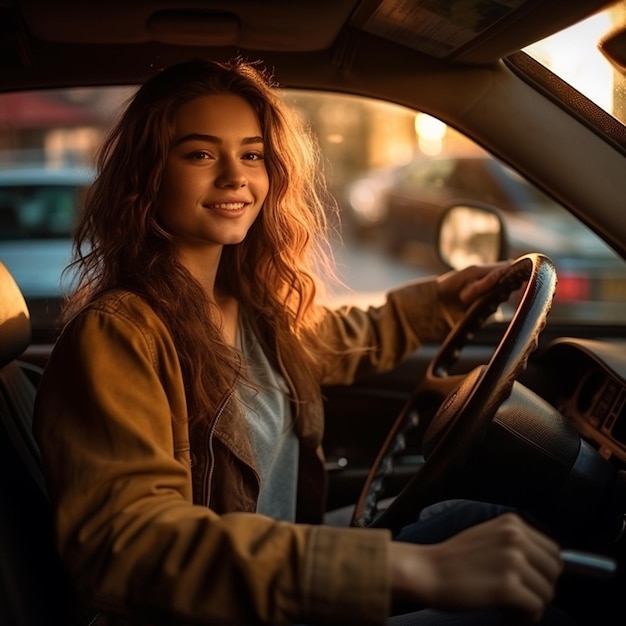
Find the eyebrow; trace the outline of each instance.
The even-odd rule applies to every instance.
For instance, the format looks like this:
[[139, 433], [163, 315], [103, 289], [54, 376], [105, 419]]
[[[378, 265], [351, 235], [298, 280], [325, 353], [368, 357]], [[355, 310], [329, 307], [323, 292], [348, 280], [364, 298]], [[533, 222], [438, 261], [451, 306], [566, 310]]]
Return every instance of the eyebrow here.
[[[207, 134], [195, 133], [191, 133], [173, 141], [173, 146], [177, 146], [188, 141], [202, 141], [210, 143], [220, 144], [224, 142], [219, 137]], [[244, 137], [241, 142], [242, 145], [248, 145], [261, 143], [265, 142], [261, 136]]]

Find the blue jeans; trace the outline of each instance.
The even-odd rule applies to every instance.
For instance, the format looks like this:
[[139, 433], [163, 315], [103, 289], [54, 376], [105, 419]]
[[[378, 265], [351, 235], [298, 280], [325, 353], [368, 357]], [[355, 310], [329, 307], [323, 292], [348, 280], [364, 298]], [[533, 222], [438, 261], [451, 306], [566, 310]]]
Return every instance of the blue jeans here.
[[394, 539], [398, 541], [423, 544], [438, 543], [468, 528], [507, 512], [515, 511], [512, 507], [489, 503], [465, 500], [448, 500], [426, 507], [419, 516], [417, 521], [403, 528]]

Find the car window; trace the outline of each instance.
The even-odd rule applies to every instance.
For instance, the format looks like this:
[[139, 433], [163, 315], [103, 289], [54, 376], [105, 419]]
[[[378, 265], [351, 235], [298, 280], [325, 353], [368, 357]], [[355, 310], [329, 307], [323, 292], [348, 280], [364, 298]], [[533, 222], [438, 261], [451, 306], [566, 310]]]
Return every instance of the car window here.
[[498, 162], [498, 170], [503, 181], [503, 185], [510, 191], [510, 196], [515, 197], [518, 205], [525, 210], [534, 211], [551, 211], [560, 212], [562, 209], [555, 201], [551, 200], [548, 196], [535, 186], [528, 183], [522, 176], [506, 165]]
[[53, 185], [46, 184], [36, 185], [11, 183], [0, 186], [0, 238], [6, 240], [51, 239], [71, 237], [73, 225], [76, 218], [76, 213], [84, 187], [82, 181], [74, 185], [67, 184]]
[[442, 187], [450, 182], [450, 178], [454, 171], [455, 165], [452, 160], [445, 159], [437, 160], [418, 162], [417, 166], [412, 168], [406, 168], [407, 173], [404, 181], [414, 189], [423, 189], [429, 187]]
[[616, 70], [601, 51], [598, 42], [618, 28], [626, 26], [626, 8], [622, 2], [614, 5], [570, 27], [525, 48], [526, 52], [609, 114], [626, 123], [626, 75]]
[[[622, 261], [605, 244], [538, 189], [455, 130], [419, 112], [373, 100], [336, 94], [286, 90], [283, 94], [307, 121], [318, 137], [330, 190], [337, 203], [337, 214], [329, 207], [329, 216], [335, 228], [332, 243], [341, 283], [330, 285], [327, 302], [364, 305], [381, 303], [387, 290], [406, 281], [446, 271], [434, 249], [437, 227], [443, 209], [453, 201], [476, 200], [491, 203], [503, 211], [512, 257], [532, 250], [546, 253], [555, 261], [560, 277], [553, 317], [576, 321], [583, 305], [588, 319], [622, 321], [626, 310], [626, 270]], [[61, 274], [71, 258], [71, 236], [86, 188], [93, 179], [94, 153], [132, 89], [125, 87], [57, 90], [53, 92], [25, 92], [20, 95], [22, 104], [32, 98], [30, 119], [17, 115], [12, 94], [0, 95], [0, 106], [4, 120], [14, 115], [14, 124], [0, 132], [3, 149], [0, 158], [0, 256], [22, 288], [30, 307], [36, 338], [52, 332], [61, 296], [70, 288], [72, 278]], [[411, 189], [401, 197], [403, 184]]]

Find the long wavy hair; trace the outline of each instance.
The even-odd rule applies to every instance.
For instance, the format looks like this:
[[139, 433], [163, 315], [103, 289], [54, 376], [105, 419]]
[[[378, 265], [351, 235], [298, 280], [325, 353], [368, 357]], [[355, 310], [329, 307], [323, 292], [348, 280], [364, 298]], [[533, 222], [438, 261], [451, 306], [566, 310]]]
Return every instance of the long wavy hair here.
[[239, 352], [227, 345], [208, 312], [211, 303], [200, 285], [180, 262], [171, 236], [160, 224], [156, 210], [163, 170], [173, 136], [176, 115], [180, 107], [196, 97], [227, 92], [244, 98], [257, 113], [264, 139], [269, 191], [262, 210], [242, 243], [224, 247], [216, 280], [216, 288], [237, 299], [243, 312], [276, 365], [284, 361], [306, 373], [308, 390], [314, 391], [324, 348], [312, 337], [320, 314], [314, 298], [322, 283], [316, 276], [332, 274], [332, 256], [327, 245], [329, 197], [326, 193], [317, 145], [296, 113], [284, 104], [271, 76], [262, 66], [239, 59], [218, 62], [196, 59], [169, 67], [145, 82], [137, 91], [98, 152], [96, 180], [89, 189], [75, 235], [73, 268], [77, 270], [75, 289], [64, 307], [64, 322], [105, 291], [120, 289], [137, 293], [149, 303], [174, 338], [185, 382], [190, 418], [209, 418], [242, 371]]

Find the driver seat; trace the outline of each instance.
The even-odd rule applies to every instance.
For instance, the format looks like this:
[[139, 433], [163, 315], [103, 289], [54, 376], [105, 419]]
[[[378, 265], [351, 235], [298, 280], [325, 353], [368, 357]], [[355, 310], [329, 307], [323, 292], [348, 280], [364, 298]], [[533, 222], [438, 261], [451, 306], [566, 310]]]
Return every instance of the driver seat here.
[[21, 291], [4, 265], [0, 262], [0, 568], [0, 624], [20, 626], [54, 626], [71, 623], [89, 623], [86, 616], [76, 615], [68, 622], [70, 587], [67, 576], [54, 546], [52, 515], [39, 450], [31, 430], [37, 378], [41, 370], [18, 360], [31, 341], [31, 329], [29, 312]]

